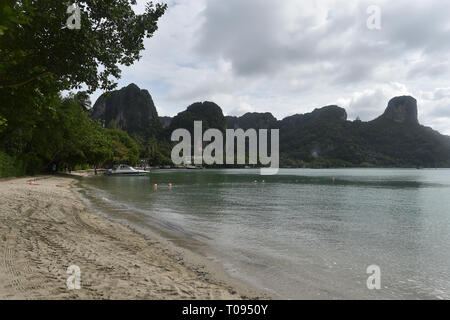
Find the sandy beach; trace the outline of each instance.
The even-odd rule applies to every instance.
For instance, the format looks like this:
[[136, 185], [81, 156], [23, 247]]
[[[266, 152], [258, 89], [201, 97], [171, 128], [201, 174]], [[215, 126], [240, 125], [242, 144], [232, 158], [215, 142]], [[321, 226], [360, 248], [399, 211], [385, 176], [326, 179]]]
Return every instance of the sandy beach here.
[[[0, 180], [0, 279], [0, 299], [237, 299], [246, 298], [248, 293], [216, 278], [200, 264], [191, 264], [185, 261], [182, 254], [176, 251], [157, 239], [150, 239], [118, 223], [110, 221], [90, 211], [74, 188], [76, 179], [62, 176], [47, 176], [36, 179], [33, 185], [29, 185], [30, 178]], [[66, 283], [71, 274], [67, 273], [68, 266], [79, 266], [81, 273], [81, 289], [69, 290]]]

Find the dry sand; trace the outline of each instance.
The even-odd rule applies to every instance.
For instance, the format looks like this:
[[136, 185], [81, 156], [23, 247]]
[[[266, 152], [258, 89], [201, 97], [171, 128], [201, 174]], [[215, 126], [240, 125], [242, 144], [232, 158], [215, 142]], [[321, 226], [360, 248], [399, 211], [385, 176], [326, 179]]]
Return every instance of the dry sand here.
[[[0, 299], [235, 299], [244, 298], [249, 292], [234, 288], [216, 279], [200, 265], [188, 265], [179, 254], [157, 239], [149, 239], [116, 222], [112, 222], [90, 211], [80, 198], [74, 187], [75, 179], [60, 176], [38, 178], [33, 186], [28, 184], [29, 178], [0, 180]], [[66, 283], [69, 276], [66, 269], [73, 264], [81, 269], [81, 290], [68, 290]]]

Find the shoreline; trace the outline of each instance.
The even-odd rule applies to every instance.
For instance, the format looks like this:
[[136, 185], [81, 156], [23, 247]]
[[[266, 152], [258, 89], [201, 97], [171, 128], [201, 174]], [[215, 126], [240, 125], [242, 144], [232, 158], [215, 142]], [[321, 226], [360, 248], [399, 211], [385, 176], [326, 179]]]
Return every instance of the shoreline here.
[[[237, 299], [268, 299], [268, 296], [229, 276], [216, 264], [189, 250], [170, 243], [163, 238], [148, 235], [98, 214], [86, 205], [75, 184], [82, 176], [88, 176], [90, 172], [76, 173], [72, 175], [42, 176], [35, 178], [13, 178], [0, 180], [0, 192], [3, 198], [0, 204], [0, 299], [204, 299], [232, 300]], [[68, 290], [66, 283], [70, 276], [67, 272], [67, 268], [72, 265], [79, 266], [81, 273], [81, 290]], [[34, 185], [27, 184], [29, 180], [34, 180]]]
[[[126, 218], [112, 217], [110, 213], [111, 208], [107, 208], [94, 203], [97, 197], [90, 196], [86, 193], [91, 190], [85, 185], [83, 185], [83, 179], [78, 179], [75, 187], [79, 196], [89, 209], [96, 214], [109, 221], [123, 225], [131, 231], [148, 240], [152, 240], [162, 244], [167, 254], [173, 257], [184, 266], [197, 272], [207, 279], [224, 284], [234, 292], [236, 291], [246, 299], [278, 299], [279, 297], [255, 286], [245, 279], [230, 275], [225, 269], [222, 262], [216, 259], [218, 253], [216, 249], [208, 246], [204, 243], [197, 240], [193, 239], [186, 234], [167, 229], [156, 225], [159, 223], [147, 224], [144, 228], [140, 223], [134, 222]], [[82, 174], [83, 178], [89, 177], [94, 178], [93, 172], [88, 174]]]

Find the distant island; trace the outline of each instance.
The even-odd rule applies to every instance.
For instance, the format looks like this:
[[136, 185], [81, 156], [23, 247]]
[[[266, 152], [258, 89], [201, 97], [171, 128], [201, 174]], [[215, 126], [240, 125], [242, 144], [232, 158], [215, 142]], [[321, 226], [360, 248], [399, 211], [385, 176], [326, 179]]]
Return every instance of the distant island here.
[[138, 145], [140, 159], [147, 159], [154, 165], [171, 165], [170, 152], [171, 148], [170, 135], [175, 129], [184, 128], [192, 132], [194, 120], [203, 120], [203, 130], [210, 128], [224, 129], [280, 129], [280, 163], [282, 167], [307, 167], [318, 168], [341, 167], [433, 167], [450, 167], [450, 137], [441, 134], [431, 128], [423, 126], [419, 123], [417, 101], [413, 97], [407, 96], [396, 97], [390, 100], [384, 113], [372, 121], [348, 121], [346, 110], [335, 105], [326, 106], [305, 114], [298, 114], [278, 120], [270, 113], [247, 113], [240, 117], [224, 116], [222, 109], [215, 103], [206, 101], [194, 103], [174, 117], [159, 117], [150, 93], [146, 90], [141, 90], [135, 83], [121, 89], [106, 93], [99, 98], [94, 105], [91, 112], [92, 119], [100, 121], [103, 126], [112, 130], [124, 130]]

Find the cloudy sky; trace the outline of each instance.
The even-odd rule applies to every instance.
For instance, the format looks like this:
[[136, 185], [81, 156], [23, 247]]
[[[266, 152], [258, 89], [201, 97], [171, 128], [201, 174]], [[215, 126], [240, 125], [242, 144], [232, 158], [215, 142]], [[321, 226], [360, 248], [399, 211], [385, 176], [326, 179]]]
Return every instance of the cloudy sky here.
[[[124, 68], [118, 87], [134, 83], [150, 91], [160, 115], [174, 115], [196, 101], [215, 101], [227, 115], [240, 115], [248, 111], [271, 112], [279, 119], [292, 114], [309, 112], [318, 107], [335, 104], [346, 108], [350, 119], [372, 120], [383, 112], [390, 98], [399, 95], [410, 94], [418, 100], [419, 122], [450, 135], [450, 1], [434, 0], [359, 1], [339, 0], [167, 0], [169, 7], [159, 25], [159, 29], [153, 38], [146, 40], [146, 49], [141, 60], [131, 67]], [[373, 13], [367, 8], [378, 5], [381, 15], [381, 29], [367, 28], [367, 21]], [[143, 10], [146, 1], [139, 1], [136, 11]], [[92, 96], [93, 102], [101, 92], [97, 92]]]

